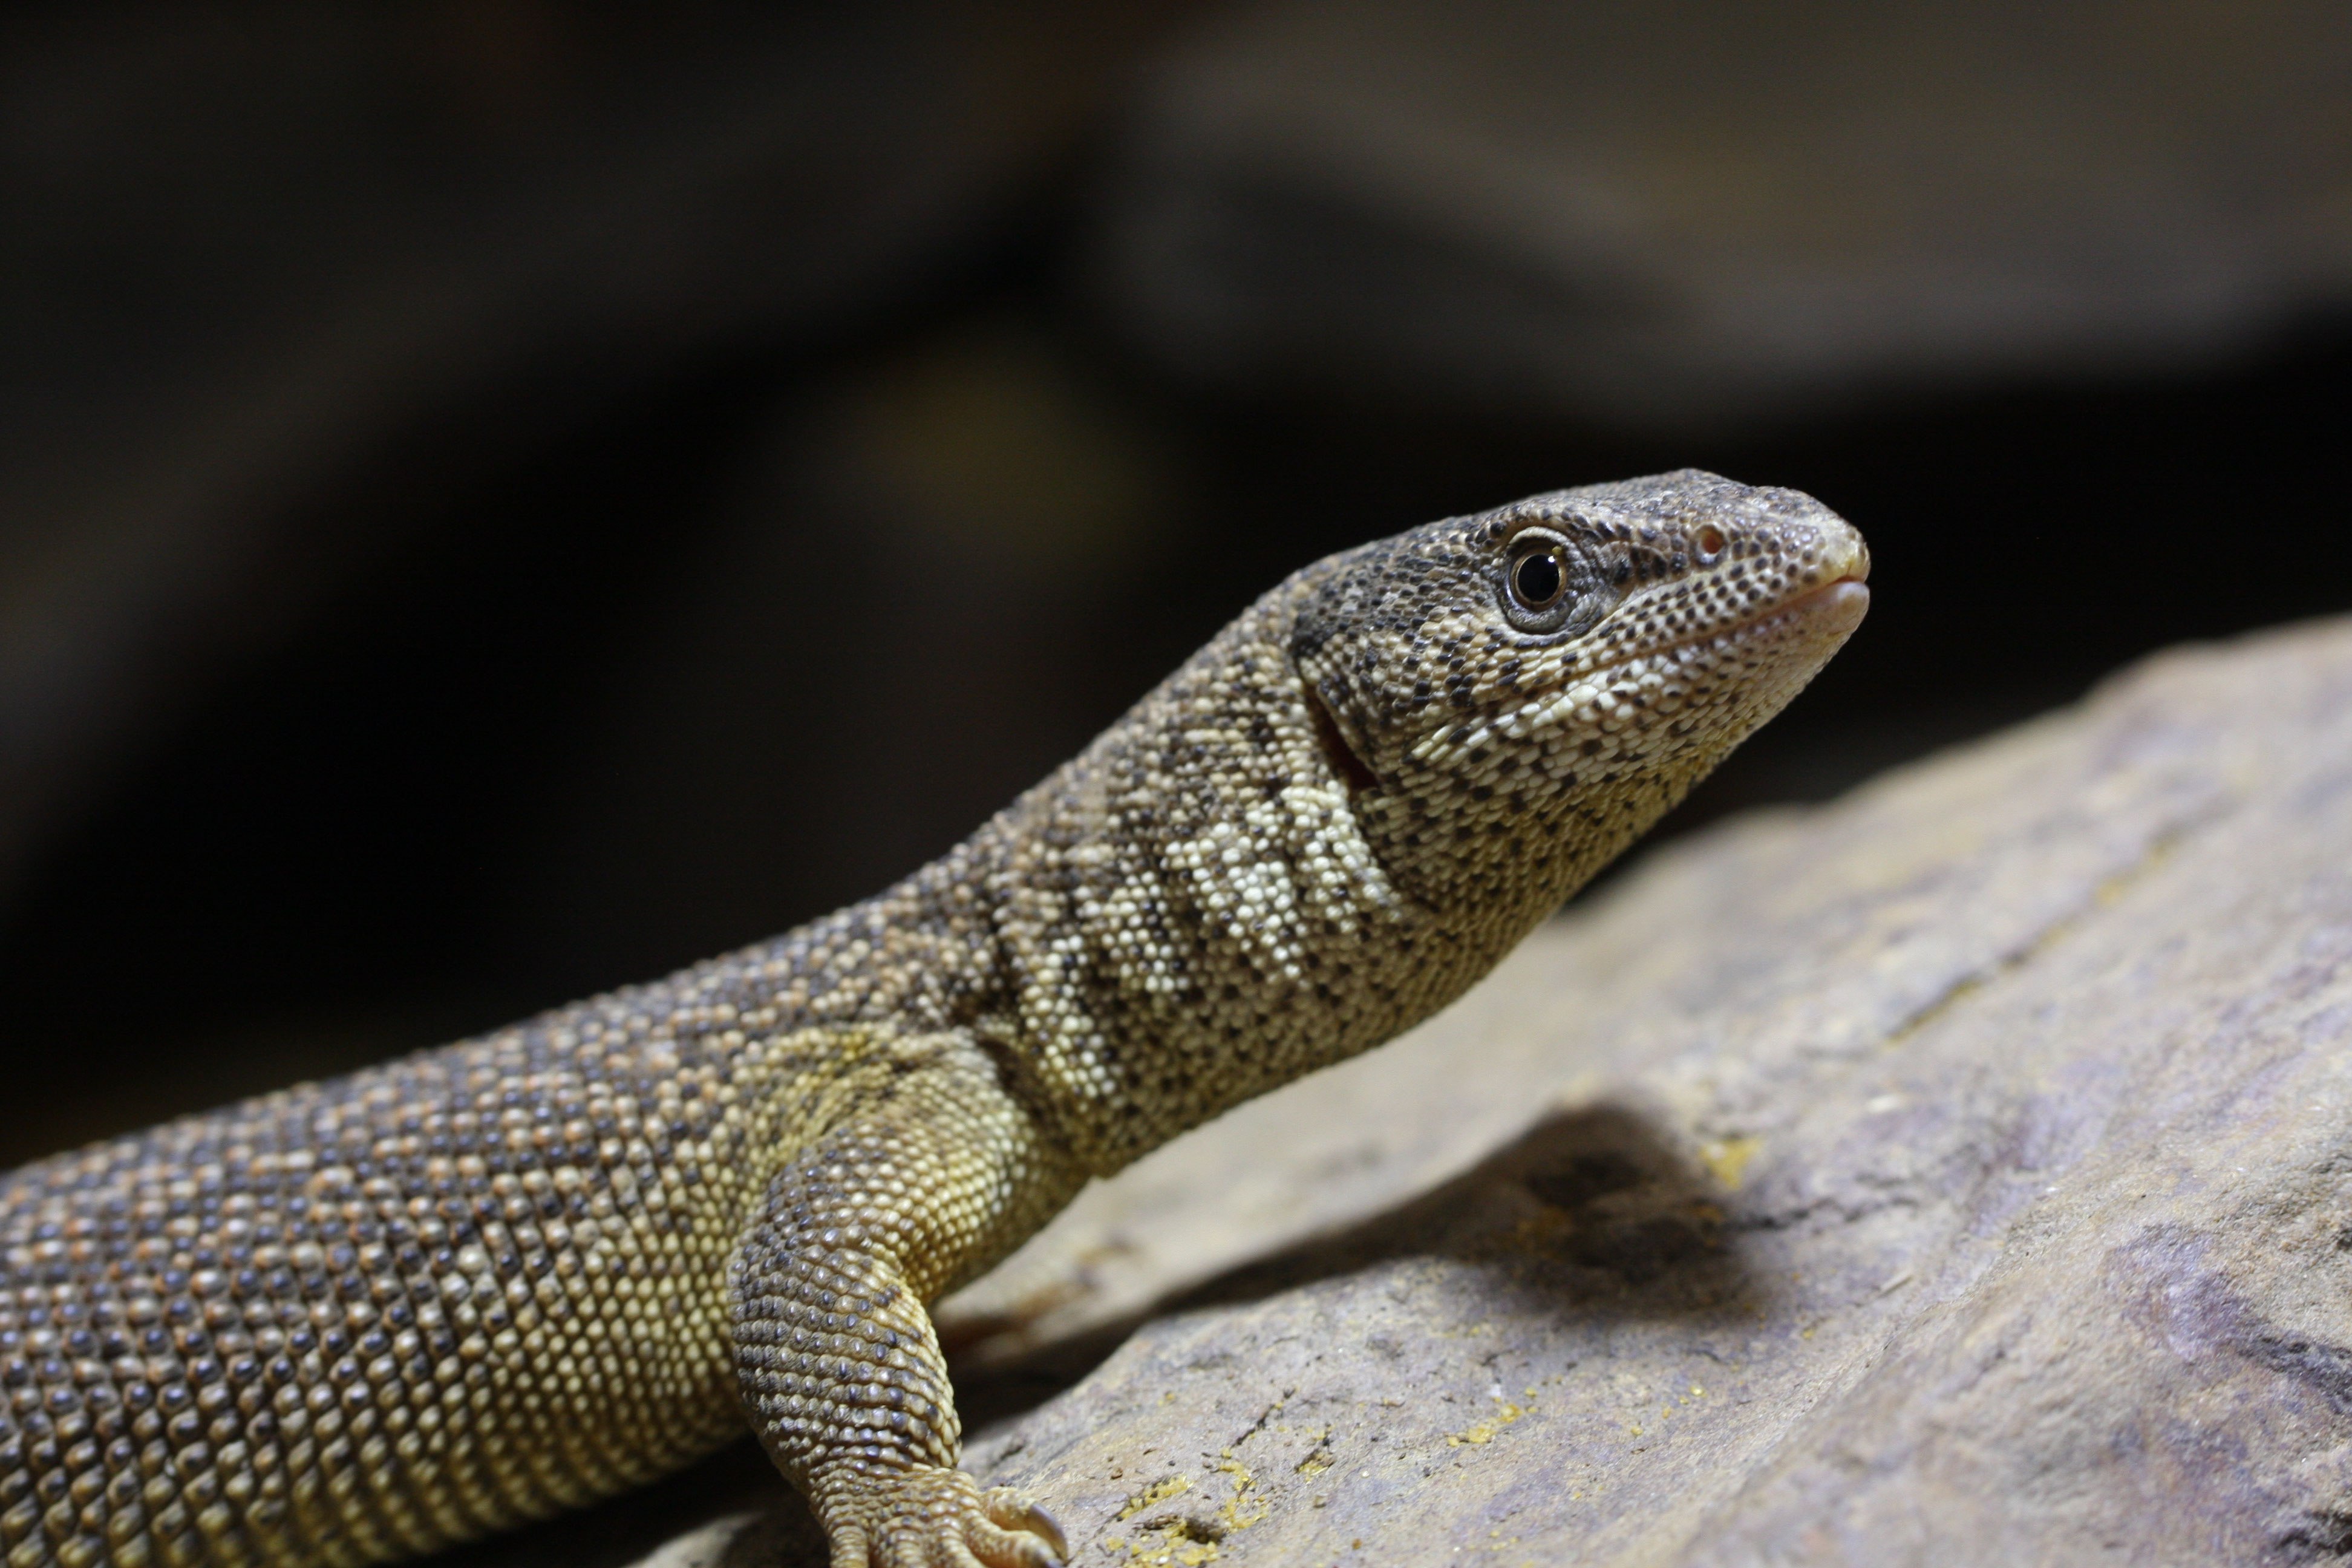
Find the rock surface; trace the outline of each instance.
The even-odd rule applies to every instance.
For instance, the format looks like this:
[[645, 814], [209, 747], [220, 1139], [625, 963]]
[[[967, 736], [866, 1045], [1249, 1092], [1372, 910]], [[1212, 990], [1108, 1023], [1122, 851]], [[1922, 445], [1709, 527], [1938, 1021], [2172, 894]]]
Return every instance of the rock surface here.
[[[1016, 1371], [1139, 1328], [1075, 1387], [973, 1437], [968, 1460], [986, 1479], [1033, 1488], [1067, 1527], [1077, 1563], [2265, 1563], [2331, 1560], [2352, 1552], [2352, 622], [2162, 656], [2071, 710], [1887, 776], [1829, 807], [1751, 817], [1663, 849], [1537, 936], [1470, 999], [1399, 1045], [1254, 1104], [1097, 1187], [1004, 1269], [941, 1310], [980, 1404]], [[759, 1561], [810, 1548], [792, 1509], [749, 1531], [726, 1522], [665, 1547], [664, 1568]], [[499, 1563], [538, 1561], [529, 1539], [476, 1551]], [[759, 1490], [739, 1454], [729, 1497]]]

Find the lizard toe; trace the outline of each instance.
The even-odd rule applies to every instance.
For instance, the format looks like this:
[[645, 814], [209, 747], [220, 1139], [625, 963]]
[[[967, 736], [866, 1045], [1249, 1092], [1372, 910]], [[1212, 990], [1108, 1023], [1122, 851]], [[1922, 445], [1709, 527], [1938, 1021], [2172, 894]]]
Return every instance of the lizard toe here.
[[843, 1510], [831, 1533], [832, 1568], [1063, 1568], [1068, 1554], [1066, 1537], [1050, 1516], [1013, 1489], [1001, 1488], [983, 1494], [971, 1477], [959, 1469], [922, 1466], [867, 1492], [853, 1510]]
[[871, 1568], [873, 1554], [868, 1536], [862, 1528], [852, 1525], [835, 1529], [829, 1534], [829, 1568]]
[[1061, 1568], [1070, 1556], [1066, 1537], [1054, 1516], [1013, 1488], [995, 1488], [984, 1495], [983, 1503], [986, 1525], [970, 1539], [973, 1552], [988, 1568]]

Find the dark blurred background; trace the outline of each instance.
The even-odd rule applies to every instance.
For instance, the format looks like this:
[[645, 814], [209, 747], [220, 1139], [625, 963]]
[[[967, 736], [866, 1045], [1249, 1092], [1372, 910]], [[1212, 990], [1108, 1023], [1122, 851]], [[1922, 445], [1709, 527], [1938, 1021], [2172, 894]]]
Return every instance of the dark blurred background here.
[[1884, 766], [2069, 699], [2118, 664], [2161, 645], [2352, 607], [2344, 440], [2352, 403], [2352, 8], [2336, 0], [1686, 1], [1580, 5], [1507, 0], [619, 8], [506, 0], [394, 6], [224, 4], [11, 8], [0, 41], [0, 1163], [469, 1031], [757, 938], [873, 890], [945, 847], [1076, 746], [1282, 573], [1338, 546], [1536, 490], [1692, 464], [1819, 494], [1869, 534], [1877, 608], [1843, 658], [1675, 820], [1836, 793]]

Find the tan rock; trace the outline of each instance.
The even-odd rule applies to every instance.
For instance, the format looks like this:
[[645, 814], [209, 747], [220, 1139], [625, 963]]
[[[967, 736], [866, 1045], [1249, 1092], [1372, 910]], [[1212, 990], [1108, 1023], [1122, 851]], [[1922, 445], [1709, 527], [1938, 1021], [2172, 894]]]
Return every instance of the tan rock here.
[[[1117, 1353], [1064, 1394], [974, 1437], [968, 1460], [986, 1479], [1032, 1487], [1068, 1529], [1077, 1563], [2247, 1563], [2315, 1561], [2352, 1550], [2352, 621], [2160, 657], [2070, 710], [1885, 777], [1830, 807], [1753, 816], [1664, 848], [1534, 939], [1465, 1004], [1399, 1045], [1246, 1108], [1092, 1192], [1010, 1266], [942, 1311], [972, 1346], [968, 1387], [1140, 1320]], [[734, 1561], [707, 1538], [677, 1561]]]
[[[2352, 1542], [2352, 628], [2336, 624], [2158, 659], [2074, 710], [1885, 778], [1832, 807], [1755, 818], [1669, 849], [1530, 942], [1471, 1001], [1395, 1048], [1254, 1106], [1093, 1194], [1020, 1263], [1033, 1295], [1055, 1265], [1083, 1284], [1039, 1323], [1072, 1327], [1372, 1203], [1385, 1211], [1213, 1282], [1145, 1327], [1080, 1387], [972, 1445], [975, 1468], [1050, 1499], [1087, 1561], [1096, 1542], [1270, 1563], [1386, 1562], [1753, 1563], [2268, 1562], [2332, 1554]], [[1470, 1169], [1418, 1198], [1432, 1172]]]

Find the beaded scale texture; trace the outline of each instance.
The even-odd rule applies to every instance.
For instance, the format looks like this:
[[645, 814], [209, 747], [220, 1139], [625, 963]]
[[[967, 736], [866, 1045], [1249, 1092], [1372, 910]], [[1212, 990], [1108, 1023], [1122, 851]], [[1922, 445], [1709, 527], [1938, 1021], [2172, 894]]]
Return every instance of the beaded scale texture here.
[[672, 1470], [751, 1426], [826, 1526], [836, 1564], [1053, 1565], [1065, 1549], [1044, 1511], [956, 1469], [961, 1432], [925, 1304], [993, 1264], [1097, 1176], [1249, 1097], [1380, 1043], [1454, 998], [1812, 678], [1863, 617], [1868, 558], [1858, 533], [1811, 498], [1689, 471], [1543, 496], [1423, 527], [1310, 565], [1265, 595], [1078, 756], [943, 858], [878, 897], [765, 943], [473, 1040], [55, 1157], [0, 1178], [0, 1558], [6, 1565], [358, 1564], [413, 1555], [610, 1494]]

